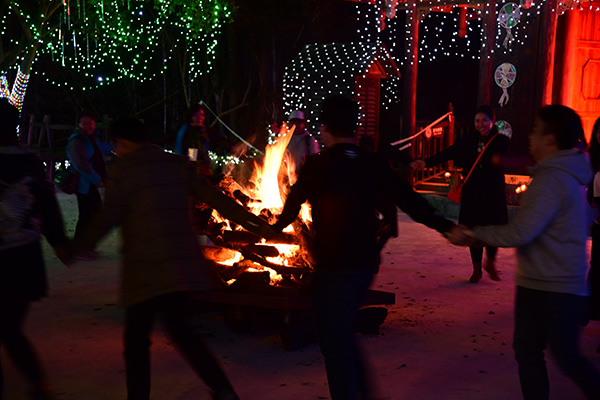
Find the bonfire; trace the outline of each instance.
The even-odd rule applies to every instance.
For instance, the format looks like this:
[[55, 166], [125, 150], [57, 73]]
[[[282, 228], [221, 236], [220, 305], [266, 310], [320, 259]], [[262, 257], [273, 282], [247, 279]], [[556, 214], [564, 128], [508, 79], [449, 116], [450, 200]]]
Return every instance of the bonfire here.
[[[261, 281], [271, 286], [301, 285], [306, 284], [314, 266], [314, 262], [309, 251], [309, 245], [312, 235], [312, 222], [309, 204], [304, 204], [298, 217], [294, 223], [286, 228], [280, 242], [270, 242], [246, 231], [234, 223], [223, 217], [214, 209], [206, 232], [215, 246], [203, 248], [206, 257], [215, 261], [219, 266], [219, 273], [230, 286], [240, 280]], [[219, 184], [222, 190], [234, 198], [249, 211], [273, 224], [281, 212], [290, 188], [296, 180], [293, 161], [286, 149], [293, 133], [293, 128], [289, 129], [283, 124], [277, 142], [266, 147], [264, 157], [254, 160], [250, 178], [242, 178], [244, 174], [232, 169]]]

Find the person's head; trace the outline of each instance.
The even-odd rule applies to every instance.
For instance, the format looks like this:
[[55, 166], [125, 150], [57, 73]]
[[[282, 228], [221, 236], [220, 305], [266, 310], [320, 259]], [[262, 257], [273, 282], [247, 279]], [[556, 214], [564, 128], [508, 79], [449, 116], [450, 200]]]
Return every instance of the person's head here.
[[296, 110], [291, 113], [289, 117], [289, 127], [295, 127], [294, 130], [294, 134], [300, 134], [304, 132], [306, 127], [306, 122], [305, 117], [303, 112], [299, 110]]
[[474, 124], [477, 131], [483, 136], [487, 136], [492, 130], [495, 120], [495, 114], [492, 108], [488, 105], [484, 105], [479, 107], [476, 111], [474, 119]]
[[5, 98], [0, 98], [0, 146], [13, 146], [18, 144], [17, 128], [20, 118], [18, 109]]
[[191, 106], [188, 112], [187, 118], [187, 122], [192, 126], [204, 126], [206, 115], [204, 107], [200, 102]]
[[529, 137], [529, 150], [534, 159], [539, 162], [561, 150], [571, 149], [580, 146], [581, 141], [584, 136], [582, 124], [580, 117], [574, 110], [562, 105], [550, 105], [542, 108], [538, 111], [533, 129]]
[[339, 141], [349, 142], [354, 140], [359, 117], [359, 106], [355, 101], [344, 95], [335, 95], [324, 100], [321, 109], [320, 119], [321, 125], [321, 134], [326, 146], [330, 146]]
[[78, 126], [81, 132], [87, 135], [93, 134], [96, 130], [96, 126], [97, 118], [96, 114], [91, 111], [85, 110], [78, 114], [77, 121]]
[[130, 154], [147, 140], [145, 126], [140, 120], [131, 118], [122, 118], [114, 121], [111, 126], [110, 135], [116, 155], [122, 158]]

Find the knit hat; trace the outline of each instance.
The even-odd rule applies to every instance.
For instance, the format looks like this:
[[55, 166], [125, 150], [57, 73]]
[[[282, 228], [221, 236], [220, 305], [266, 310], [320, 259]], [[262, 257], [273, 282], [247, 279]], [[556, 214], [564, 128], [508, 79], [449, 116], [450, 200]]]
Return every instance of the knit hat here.
[[305, 119], [304, 113], [303, 112], [299, 110], [294, 110], [289, 116], [289, 120], [297, 119], [302, 120], [304, 121]]

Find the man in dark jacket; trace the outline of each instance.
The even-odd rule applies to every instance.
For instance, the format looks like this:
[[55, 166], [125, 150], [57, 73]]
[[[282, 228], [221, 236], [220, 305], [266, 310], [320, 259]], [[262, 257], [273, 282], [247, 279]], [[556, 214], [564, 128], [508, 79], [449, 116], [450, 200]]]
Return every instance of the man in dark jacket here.
[[335, 96], [325, 100], [321, 114], [321, 136], [328, 148], [319, 154], [308, 158], [288, 197], [282, 213], [274, 227], [279, 232], [296, 218], [302, 203], [308, 201], [311, 206], [315, 233], [314, 250], [316, 269], [313, 284], [313, 298], [319, 324], [319, 341], [325, 361], [332, 400], [355, 400], [359, 394], [365, 399], [372, 398], [372, 393], [354, 337], [358, 309], [362, 304], [379, 263], [379, 251], [377, 245], [377, 210], [382, 198], [388, 197], [415, 220], [444, 233], [448, 233], [454, 229], [454, 223], [444, 218], [434, 209], [404, 181], [392, 172], [387, 164], [375, 154], [362, 150], [355, 143], [355, 134], [359, 113], [358, 104], [344, 96]]
[[272, 231], [266, 222], [244, 210], [235, 200], [225, 195], [197, 174], [195, 168], [185, 156], [167, 153], [159, 147], [146, 142], [143, 125], [134, 119], [115, 122], [112, 133], [115, 152], [119, 158], [111, 167], [107, 176], [104, 204], [98, 215], [72, 244], [71, 254], [91, 248], [114, 227], [120, 226], [122, 234], [121, 305], [126, 308], [125, 335], [125, 359], [127, 379], [128, 400], [148, 400], [150, 393], [150, 334], [157, 314], [162, 312], [168, 331], [176, 346], [212, 391], [214, 400], [234, 400], [238, 397], [217, 361], [191, 326], [185, 311], [189, 293], [218, 287], [217, 277], [212, 273], [209, 262], [203, 256], [189, 219], [188, 196], [192, 196], [216, 209], [224, 216], [261, 235], [267, 235]]

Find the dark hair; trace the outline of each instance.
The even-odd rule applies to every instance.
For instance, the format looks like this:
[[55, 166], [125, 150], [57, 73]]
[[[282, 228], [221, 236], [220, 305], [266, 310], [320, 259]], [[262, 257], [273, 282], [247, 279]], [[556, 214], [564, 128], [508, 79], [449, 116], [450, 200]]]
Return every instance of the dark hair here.
[[479, 113], [483, 113], [483, 114], [487, 115], [490, 120], [495, 121], [495, 114], [492, 108], [488, 105], [483, 105], [479, 107], [478, 107], [475, 113], [475, 115]]
[[559, 149], [570, 149], [579, 146], [582, 141], [585, 142], [584, 133], [581, 120], [578, 114], [570, 108], [562, 105], [549, 105], [541, 108], [536, 115], [545, 125], [544, 134], [550, 134], [555, 136]]
[[143, 122], [137, 119], [129, 118], [122, 118], [114, 121], [111, 126], [110, 135], [112, 139], [120, 138], [121, 139], [125, 139], [134, 142], [142, 142], [146, 140], [146, 131]]
[[77, 118], [78, 125], [82, 118], [87, 117], [88, 117], [95, 121], [96, 122], [98, 122], [98, 119], [97, 114], [90, 110], [82, 110], [82, 111], [78, 113]]
[[342, 137], [354, 137], [359, 118], [359, 106], [355, 101], [344, 95], [335, 95], [324, 100], [321, 108], [320, 121], [328, 130], [333, 136]]
[[202, 110], [206, 117], [206, 107], [202, 104], [204, 103], [196, 103], [192, 105], [191, 105], [187, 112], [185, 116], [185, 122], [190, 124], [192, 116], [196, 114], [199, 110]]
[[18, 109], [5, 98], [0, 98], [0, 144], [9, 145], [18, 145], [18, 138], [16, 130], [17, 126], [19, 125], [20, 117]]

